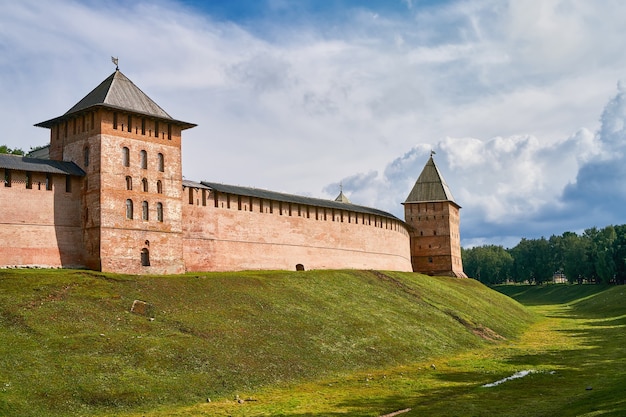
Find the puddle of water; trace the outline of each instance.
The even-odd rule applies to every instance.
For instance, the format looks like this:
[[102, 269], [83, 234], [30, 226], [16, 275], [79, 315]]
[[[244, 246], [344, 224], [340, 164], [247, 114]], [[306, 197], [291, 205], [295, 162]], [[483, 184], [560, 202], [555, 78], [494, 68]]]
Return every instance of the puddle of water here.
[[525, 370], [517, 372], [516, 373], [510, 376], [494, 382], [482, 385], [481, 387], [487, 387], [485, 388], [494, 387], [503, 383], [507, 381], [515, 379], [522, 378], [532, 373], [533, 373], [537, 372], [534, 370]]

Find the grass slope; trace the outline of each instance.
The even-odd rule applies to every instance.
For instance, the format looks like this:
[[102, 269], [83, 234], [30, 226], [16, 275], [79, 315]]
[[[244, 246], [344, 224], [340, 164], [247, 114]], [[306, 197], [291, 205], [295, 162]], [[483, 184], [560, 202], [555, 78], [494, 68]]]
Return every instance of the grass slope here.
[[[163, 277], [140, 277], [97, 273], [88, 271], [0, 270], [0, 416], [102, 415], [125, 412], [145, 413], [158, 407], [204, 402], [207, 397], [231, 396], [239, 392], [362, 371], [394, 367], [484, 346], [497, 339], [516, 337], [534, 318], [514, 301], [471, 280], [436, 278], [407, 273], [358, 271], [259, 272], [219, 273]], [[128, 312], [135, 298], [152, 304], [155, 320]]]

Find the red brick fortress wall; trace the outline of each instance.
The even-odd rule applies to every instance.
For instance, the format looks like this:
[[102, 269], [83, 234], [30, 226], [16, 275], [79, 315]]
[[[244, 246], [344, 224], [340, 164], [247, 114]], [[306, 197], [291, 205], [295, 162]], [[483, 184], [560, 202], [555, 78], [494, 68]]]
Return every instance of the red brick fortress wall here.
[[371, 269], [411, 271], [409, 236], [404, 222], [385, 217], [351, 212], [347, 203], [346, 210], [335, 210], [279, 202], [254, 198], [219, 194], [217, 200], [211, 191], [185, 188], [183, 194], [183, 246], [186, 271], [214, 271], [276, 269], [294, 270], [299, 263], [306, 269]]
[[[47, 182], [45, 173], [32, 172], [30, 184], [31, 188], [27, 188], [26, 171], [12, 171], [10, 188], [0, 182], [0, 238], [0, 267], [25, 266], [50, 267], [84, 267], [84, 255], [82, 242], [81, 211], [80, 207], [81, 181], [80, 177], [71, 177], [70, 191], [66, 191], [66, 175], [50, 175]], [[0, 170], [1, 175], [4, 179], [4, 170]], [[50, 190], [45, 186], [50, 182]]]

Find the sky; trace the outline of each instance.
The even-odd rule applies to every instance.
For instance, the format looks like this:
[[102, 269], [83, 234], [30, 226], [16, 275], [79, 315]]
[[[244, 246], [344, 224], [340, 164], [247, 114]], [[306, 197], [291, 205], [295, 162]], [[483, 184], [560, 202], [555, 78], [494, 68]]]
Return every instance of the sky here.
[[0, 0], [0, 122], [5, 136], [0, 143], [26, 150], [49, 143], [49, 131], [32, 125], [62, 115], [115, 70], [110, 56], [118, 57], [120, 70], [174, 118], [199, 125], [183, 134], [183, 174], [186, 179], [240, 185], [333, 200], [341, 188], [353, 203], [378, 208], [403, 218], [403, 203], [431, 153], [461, 209], [461, 242], [464, 247], [489, 244], [514, 247], [522, 237], [532, 239], [626, 222], [626, 2], [619, 0], [361, 0], [166, 0], [152, 1]]

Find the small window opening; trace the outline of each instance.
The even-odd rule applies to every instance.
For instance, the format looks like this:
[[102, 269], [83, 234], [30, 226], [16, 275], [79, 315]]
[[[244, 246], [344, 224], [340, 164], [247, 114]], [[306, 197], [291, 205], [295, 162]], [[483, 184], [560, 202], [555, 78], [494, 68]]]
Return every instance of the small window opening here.
[[50, 173], [46, 174], [46, 182], [45, 180], [46, 186], [46, 190], [50, 191], [51, 189], [52, 191], [52, 177]]
[[127, 122], [127, 132], [131, 132], [132, 130], [132, 116], [130, 115], [128, 115]]
[[132, 190], [132, 177], [130, 176], [126, 176], [126, 190]]
[[162, 194], [163, 190], [162, 189], [162, 182], [159, 180], [157, 180], [157, 192], [158, 194]]
[[143, 201], [142, 204], [142, 220], [147, 221], [149, 220], [149, 208], [148, 203], [147, 201]]
[[12, 183], [12, 173], [10, 169], [5, 169], [4, 171], [5, 175], [4, 176], [4, 186], [7, 187], [11, 187]]
[[143, 149], [140, 153], [140, 160], [141, 168], [143, 169], [147, 169], [147, 152], [144, 150]]
[[161, 202], [157, 203], [157, 219], [159, 222], [163, 222], [163, 206]]
[[148, 180], [145, 178], [143, 178], [142, 181], [142, 191], [144, 192], [148, 192]]
[[26, 172], [26, 188], [28, 189], [32, 189], [32, 173], [30, 172]]
[[171, 140], [172, 136], [172, 129], [171, 124], [168, 124], [167, 127], [167, 132], [168, 140]]
[[113, 115], [113, 129], [117, 129], [118, 127], [118, 123], [117, 112], [114, 112]]
[[189, 204], [193, 204], [194, 196], [194, 189], [190, 187], [188, 190], [189, 190], [189, 198], [188, 200]]
[[72, 186], [71, 187], [72, 183], [71, 177], [70, 175], [66, 175], [66, 179], [65, 188], [66, 192], [71, 192]]
[[129, 148], [127, 147], [123, 147], [123, 166], [128, 167], [130, 166], [130, 157]]
[[149, 251], [147, 248], [143, 248], [141, 251], [141, 265], [144, 266], [150, 266], [150, 260]]
[[159, 153], [158, 156], [158, 169], [160, 172], [164, 172], [164, 155], [161, 153]]
[[131, 199], [127, 199], [126, 202], [126, 218], [132, 220], [133, 218], [133, 203]]
[[145, 118], [142, 118], [141, 123], [141, 134], [144, 135], [145, 135]]
[[84, 165], [85, 167], [89, 166], [90, 158], [90, 149], [87, 145], [84, 149]]
[[159, 137], [159, 122], [157, 121], [155, 121], [155, 126], [154, 131], [156, 139], [157, 138]]

